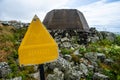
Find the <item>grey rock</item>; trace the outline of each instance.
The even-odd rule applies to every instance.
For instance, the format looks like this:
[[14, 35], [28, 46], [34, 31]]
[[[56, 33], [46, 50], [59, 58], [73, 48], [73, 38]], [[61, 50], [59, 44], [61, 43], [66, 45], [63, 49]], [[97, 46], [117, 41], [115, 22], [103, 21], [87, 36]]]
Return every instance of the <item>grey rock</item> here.
[[104, 61], [106, 57], [105, 54], [101, 53], [97, 53], [97, 59], [101, 61], [102, 63]]
[[99, 37], [97, 36], [93, 36], [95, 37], [90, 37], [90, 42], [94, 43], [98, 41], [99, 39]]
[[61, 37], [61, 42], [67, 41], [71, 41], [66, 37], [62, 38]]
[[102, 74], [98, 73], [94, 73], [93, 78], [93, 80], [109, 80], [108, 76], [106, 76]]
[[64, 48], [71, 48], [71, 46], [72, 46], [70, 42], [64, 42], [62, 43]]
[[92, 65], [97, 68], [98, 66], [97, 62], [94, 62], [93, 60]]
[[11, 80], [22, 80], [22, 77], [16, 77], [12, 79], [8, 79]]
[[88, 69], [86, 65], [82, 63], [80, 65], [80, 70], [86, 75], [88, 75]]
[[85, 65], [89, 65], [89, 61], [87, 59], [83, 58], [81, 58], [80, 61], [80, 63], [84, 63]]
[[70, 50], [71, 48], [71, 50], [75, 50], [75, 48], [71, 46]]
[[54, 38], [57, 42], [60, 42], [61, 35], [60, 37], [59, 35]]
[[45, 65], [46, 69], [53, 70], [55, 68], [57, 68], [61, 71], [65, 71], [69, 69], [71, 67], [70, 62], [69, 62], [63, 58], [61, 57], [59, 57], [56, 61], [49, 63]]
[[63, 72], [59, 71], [59, 69], [57, 68], [54, 69], [54, 74], [48, 74], [47, 79], [48, 80], [64, 80], [64, 76]]
[[73, 54], [78, 55], [79, 53], [79, 49], [78, 49], [74, 51]]
[[91, 35], [89, 35], [93, 37], [98, 36], [100, 40], [104, 38], [103, 37], [101, 33], [94, 28], [90, 28]]
[[110, 65], [115, 62], [111, 59], [105, 59], [104, 62], [105, 64]]
[[37, 73], [30, 74], [30, 76], [38, 80], [40, 80], [40, 75], [39, 77], [40, 73], [39, 72], [35, 72]]
[[[59, 80], [59, 79], [62, 80], [80, 80], [80, 79], [83, 74], [80, 70], [80, 67], [79, 66], [75, 66], [74, 63], [75, 62], [70, 62], [61, 57], [59, 57], [58, 60], [48, 64], [46, 64], [47, 69], [50, 69], [48, 70], [52, 69], [54, 73], [55, 74], [49, 74], [47, 78], [48, 80]], [[62, 78], [60, 79], [60, 76], [58, 75], [59, 71], [62, 77], [64, 73], [64, 78]], [[48, 79], [49, 77], [50, 79]]]
[[55, 33], [54, 36], [58, 36], [58, 33]]
[[76, 44], [72, 44], [73, 48], [75, 49], [79, 48], [80, 45]]
[[95, 67], [93, 65], [89, 65], [87, 66], [89, 71], [93, 72]]
[[64, 60], [65, 59], [69, 61], [71, 61], [72, 58], [71, 55], [65, 54], [64, 56]]
[[37, 71], [39, 66], [38, 65], [34, 65], [34, 71]]
[[0, 62], [0, 78], [3, 78], [7, 76], [11, 71], [10, 67], [9, 67], [8, 63], [4, 62]]
[[65, 80], [80, 80], [81, 77], [83, 73], [80, 71], [76, 70], [73, 68], [70, 69], [65, 72], [65, 78], [64, 76]]
[[64, 35], [68, 37], [70, 35], [67, 33]]
[[86, 57], [89, 61], [94, 62], [97, 60], [97, 54], [93, 52], [87, 52], [89, 53], [85, 53], [84, 57], [85, 55], [85, 59]]
[[114, 33], [105, 31], [101, 31], [100, 33], [102, 34], [103, 38], [103, 39], [107, 39], [111, 41], [111, 42], [115, 41], [116, 35]]

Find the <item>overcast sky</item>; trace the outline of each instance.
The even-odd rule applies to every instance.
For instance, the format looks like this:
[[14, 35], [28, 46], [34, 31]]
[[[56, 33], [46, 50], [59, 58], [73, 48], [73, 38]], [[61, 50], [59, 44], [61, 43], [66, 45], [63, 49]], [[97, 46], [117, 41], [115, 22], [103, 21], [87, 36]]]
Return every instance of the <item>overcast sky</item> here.
[[0, 0], [0, 20], [16, 20], [24, 22], [31, 22], [32, 18], [36, 13], [41, 20], [41, 21], [43, 20], [47, 12], [53, 9], [72, 9], [77, 9], [82, 12], [84, 14], [87, 21], [89, 25], [114, 25], [119, 26], [120, 24], [120, 0]]

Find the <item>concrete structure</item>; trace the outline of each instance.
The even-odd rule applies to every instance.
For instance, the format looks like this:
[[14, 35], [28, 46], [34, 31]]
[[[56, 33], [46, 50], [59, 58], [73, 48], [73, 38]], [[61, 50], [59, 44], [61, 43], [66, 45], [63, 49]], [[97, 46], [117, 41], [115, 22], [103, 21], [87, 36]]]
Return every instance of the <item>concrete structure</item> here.
[[47, 13], [47, 14], [44, 20], [43, 19], [43, 24], [49, 29], [58, 29], [69, 30], [73, 30], [73, 29], [81, 31], [85, 31], [85, 32], [89, 31], [89, 27], [85, 18], [83, 14], [81, 14], [83, 13], [75, 9], [55, 9], [51, 11]]

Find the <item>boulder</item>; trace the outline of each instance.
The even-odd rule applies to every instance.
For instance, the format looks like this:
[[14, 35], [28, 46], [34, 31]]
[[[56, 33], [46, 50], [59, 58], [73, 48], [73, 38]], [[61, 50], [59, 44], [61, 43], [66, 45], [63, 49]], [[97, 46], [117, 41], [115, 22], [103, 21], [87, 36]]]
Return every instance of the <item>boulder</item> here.
[[64, 56], [64, 60], [65, 59], [69, 61], [73, 60], [72, 59], [71, 55], [65, 54]]
[[82, 75], [84, 74], [80, 71], [78, 70], [76, 70], [73, 68], [70, 69], [65, 72], [65, 74], [64, 79], [67, 80], [80, 80]]
[[72, 46], [73, 45], [69, 42], [64, 42], [62, 44], [64, 49], [65, 48], [71, 48]]
[[81, 58], [80, 61], [80, 63], [84, 63], [85, 65], [89, 65], [90, 63], [87, 59], [83, 58]]
[[88, 69], [86, 65], [82, 63], [80, 65], [80, 70], [86, 75], [88, 75]]
[[78, 49], [74, 51], [73, 54], [78, 55], [79, 53], [79, 49]]
[[101, 62], [105, 62], [104, 61], [106, 58], [105, 54], [101, 53], [97, 53], [97, 59], [101, 61]]
[[61, 37], [61, 42], [67, 41], [71, 41], [66, 37], [62, 38]]
[[85, 53], [84, 57], [88, 59], [89, 61], [94, 62], [97, 60], [97, 54], [93, 52], [87, 52], [89, 53]]
[[94, 43], [100, 40], [98, 36], [93, 36], [95, 37], [90, 37], [90, 42], [93, 43]]
[[[45, 67], [46, 67], [45, 70], [52, 70], [54, 74], [49, 74], [47, 78], [51, 78], [48, 80], [59, 80], [59, 77], [60, 79], [60, 75], [58, 75], [59, 71], [61, 75], [62, 77], [64, 73], [64, 78], [61, 78], [60, 80], [63, 80], [61, 79], [66, 80], [80, 80], [81, 76], [83, 75], [82, 71], [81, 71], [79, 66], [75, 66], [74, 62], [70, 62], [61, 57], [59, 57], [58, 60], [51, 63], [46, 64]], [[86, 73], [85, 69], [84, 72]], [[83, 65], [82, 68], [84, 67]], [[56, 69], [57, 67], [57, 71]]]
[[40, 80], [40, 75], [39, 77], [40, 73], [38, 72], [30, 74], [30, 76], [38, 80]]
[[61, 57], [59, 57], [56, 61], [49, 63], [45, 65], [47, 71], [48, 70], [54, 70], [54, 68], [58, 68], [59, 70], [64, 72], [65, 71], [71, 68], [71, 66], [70, 62]]
[[12, 79], [8, 79], [11, 80], [22, 80], [22, 77], [16, 77]]
[[104, 62], [106, 65], [113, 65], [111, 64], [115, 62], [111, 59], [105, 59]]
[[116, 38], [116, 35], [114, 33], [105, 31], [101, 31], [100, 33], [102, 34], [104, 40], [105, 39], [110, 40], [112, 42], [114, 42]]
[[93, 72], [95, 67], [93, 65], [89, 65], [87, 66], [89, 71]]
[[108, 76], [106, 76], [100, 73], [94, 73], [93, 78], [93, 80], [109, 80]]
[[9, 67], [8, 63], [4, 62], [0, 62], [0, 78], [3, 78], [7, 76], [11, 71], [10, 67]]
[[47, 79], [48, 80], [64, 80], [64, 76], [63, 72], [62, 72], [58, 70], [60, 69], [56, 68], [55, 67], [54, 72], [53, 74], [48, 74]]

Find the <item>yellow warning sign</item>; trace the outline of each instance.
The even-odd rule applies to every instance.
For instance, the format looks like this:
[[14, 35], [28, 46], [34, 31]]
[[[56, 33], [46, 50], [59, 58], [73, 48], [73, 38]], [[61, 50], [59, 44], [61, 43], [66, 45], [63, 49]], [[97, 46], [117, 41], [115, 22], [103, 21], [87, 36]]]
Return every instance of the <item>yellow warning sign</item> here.
[[41, 64], [47, 62], [53, 61], [54, 60], [58, 58], [58, 48], [57, 44], [47, 30], [36, 15], [35, 15], [31, 23], [30, 24], [26, 33], [18, 50], [19, 58], [20, 65], [26, 65]]

